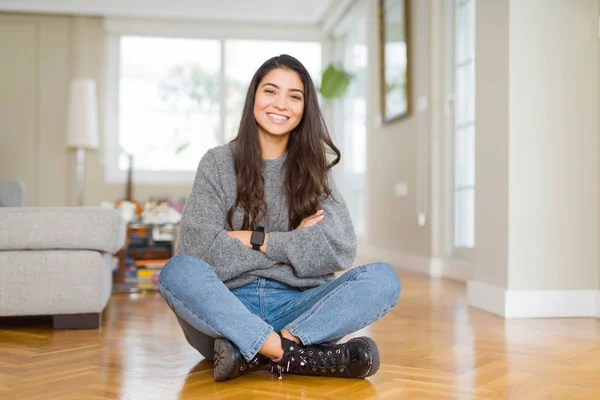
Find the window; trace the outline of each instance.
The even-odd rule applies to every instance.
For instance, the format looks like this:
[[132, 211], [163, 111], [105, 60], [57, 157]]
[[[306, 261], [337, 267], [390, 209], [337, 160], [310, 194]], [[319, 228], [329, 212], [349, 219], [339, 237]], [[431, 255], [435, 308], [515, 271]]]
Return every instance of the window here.
[[341, 163], [334, 169], [336, 182], [347, 205], [357, 234], [359, 238], [366, 233], [366, 179], [367, 109], [368, 57], [367, 38], [367, 20], [362, 12], [357, 15], [349, 15], [344, 24], [348, 28], [340, 32], [334, 43], [334, 52], [335, 60], [341, 61], [345, 69], [353, 76], [346, 92], [342, 98], [335, 101], [334, 108], [336, 125], [334, 141], [338, 146], [342, 154]]
[[253, 74], [262, 63], [275, 55], [286, 53], [298, 58], [310, 72], [314, 81], [318, 86], [321, 69], [321, 44], [317, 42], [223, 39], [209, 39], [120, 35], [109, 43], [109, 76], [106, 159], [106, 177], [109, 182], [123, 182], [129, 165], [128, 153], [132, 155], [136, 182], [161, 183], [191, 183], [199, 161], [206, 151], [230, 140], [236, 136], [246, 92]]
[[120, 50], [119, 113], [118, 133], [120, 153], [118, 167], [123, 171], [128, 168], [127, 154], [133, 154], [135, 169], [149, 171], [196, 171], [199, 156], [220, 143], [219, 97], [220, 43], [216, 40], [139, 37], [126, 36], [121, 38]]
[[475, 0], [455, 0], [454, 11], [454, 54], [453, 67], [454, 89], [453, 139], [454, 145], [453, 151], [454, 167], [453, 180], [454, 224], [454, 253], [459, 256], [466, 256], [469, 249], [474, 248], [474, 209], [475, 187], [475, 25]]

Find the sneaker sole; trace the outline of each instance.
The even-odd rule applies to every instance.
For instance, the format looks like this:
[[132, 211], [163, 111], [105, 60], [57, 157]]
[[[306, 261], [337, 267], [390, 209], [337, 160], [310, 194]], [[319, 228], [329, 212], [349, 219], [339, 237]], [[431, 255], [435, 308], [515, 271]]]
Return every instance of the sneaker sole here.
[[355, 341], [359, 341], [363, 343], [369, 350], [371, 355], [371, 361], [367, 370], [363, 375], [355, 377], [360, 379], [368, 377], [374, 375], [378, 370], [380, 366], [380, 359], [377, 346], [374, 340], [370, 338], [366, 337], [361, 337], [357, 338], [352, 338], [349, 342]]
[[213, 372], [215, 381], [226, 381], [224, 380], [235, 378], [237, 375], [240, 360], [238, 360], [239, 350], [228, 340], [218, 338], [220, 339], [215, 339], [214, 346], [214, 368]]

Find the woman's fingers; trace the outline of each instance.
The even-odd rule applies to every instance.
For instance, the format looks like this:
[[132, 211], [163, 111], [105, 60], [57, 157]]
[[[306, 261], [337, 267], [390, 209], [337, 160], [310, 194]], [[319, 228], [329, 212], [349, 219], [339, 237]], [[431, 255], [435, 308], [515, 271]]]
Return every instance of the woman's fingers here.
[[324, 210], [318, 210], [316, 213], [310, 216], [303, 219], [298, 227], [299, 228], [304, 227], [311, 226], [315, 224], [324, 218]]
[[311, 221], [312, 223], [316, 223], [320, 221], [324, 218], [324, 215], [320, 215], [320, 216], [315, 217], [311, 219]]
[[320, 216], [316, 216], [307, 218], [306, 223], [315, 223], [323, 219], [323, 216], [321, 214]]
[[321, 215], [317, 215], [308, 218], [306, 223], [305, 226], [313, 226], [324, 218], [324, 216], [322, 213]]
[[324, 215], [324, 211], [322, 210], [318, 210], [316, 213], [311, 216], [307, 217], [307, 219], [312, 220], [317, 219], [321, 219]]

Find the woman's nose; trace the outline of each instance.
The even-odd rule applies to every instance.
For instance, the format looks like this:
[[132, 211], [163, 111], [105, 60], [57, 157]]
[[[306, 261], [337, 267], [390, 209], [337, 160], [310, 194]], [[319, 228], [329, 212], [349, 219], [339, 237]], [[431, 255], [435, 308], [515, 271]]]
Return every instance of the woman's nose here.
[[285, 109], [287, 108], [287, 104], [286, 97], [284, 96], [278, 96], [275, 100], [274, 106], [278, 108], [279, 109]]
[[274, 105], [277, 109], [282, 109], [282, 110], [287, 108], [287, 105], [286, 107], [285, 103], [276, 102]]

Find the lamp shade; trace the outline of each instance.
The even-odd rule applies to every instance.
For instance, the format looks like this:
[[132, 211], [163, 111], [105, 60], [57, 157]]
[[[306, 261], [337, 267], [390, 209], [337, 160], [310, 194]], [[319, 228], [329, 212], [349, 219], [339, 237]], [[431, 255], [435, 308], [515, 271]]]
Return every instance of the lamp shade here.
[[98, 148], [98, 127], [97, 112], [96, 85], [94, 81], [90, 79], [76, 79], [71, 82], [68, 105], [67, 124], [66, 146], [72, 148], [84, 148], [93, 149]]

